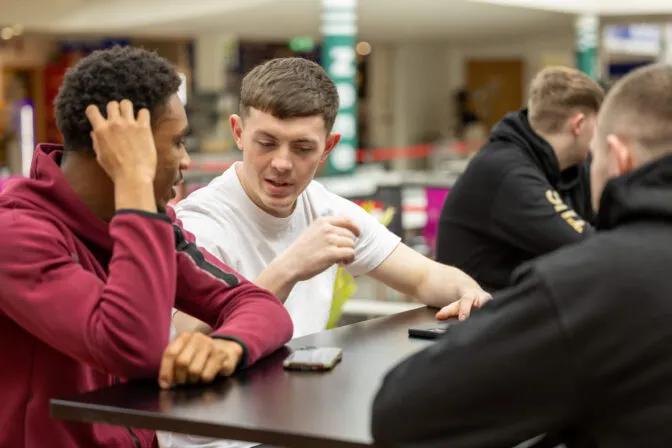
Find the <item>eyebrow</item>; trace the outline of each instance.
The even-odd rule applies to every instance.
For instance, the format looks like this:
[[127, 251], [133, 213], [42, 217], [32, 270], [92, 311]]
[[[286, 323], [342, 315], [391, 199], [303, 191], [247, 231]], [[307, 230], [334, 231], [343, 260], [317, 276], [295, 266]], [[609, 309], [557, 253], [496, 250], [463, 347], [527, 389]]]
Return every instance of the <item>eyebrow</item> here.
[[[268, 138], [273, 140], [277, 140], [279, 139], [275, 136], [267, 132], [263, 131], [256, 131], [254, 134], [255, 137], [263, 137]], [[319, 142], [315, 139], [308, 138], [306, 137], [296, 139], [292, 140], [292, 143], [305, 143], [318, 144]]]

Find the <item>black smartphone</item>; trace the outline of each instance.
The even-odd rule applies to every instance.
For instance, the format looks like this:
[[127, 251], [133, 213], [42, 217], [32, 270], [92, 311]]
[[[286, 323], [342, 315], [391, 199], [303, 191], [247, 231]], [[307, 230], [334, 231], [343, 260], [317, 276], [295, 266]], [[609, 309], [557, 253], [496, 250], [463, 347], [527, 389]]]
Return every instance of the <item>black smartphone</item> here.
[[443, 335], [451, 325], [452, 325], [460, 321], [456, 318], [443, 321], [438, 321], [434, 323], [423, 325], [416, 326], [408, 329], [409, 338], [410, 337], [426, 339], [435, 339]]
[[283, 363], [284, 368], [288, 370], [311, 371], [327, 371], [333, 369], [336, 364], [341, 361], [343, 352], [341, 348], [333, 347], [303, 347], [296, 350], [287, 357]]

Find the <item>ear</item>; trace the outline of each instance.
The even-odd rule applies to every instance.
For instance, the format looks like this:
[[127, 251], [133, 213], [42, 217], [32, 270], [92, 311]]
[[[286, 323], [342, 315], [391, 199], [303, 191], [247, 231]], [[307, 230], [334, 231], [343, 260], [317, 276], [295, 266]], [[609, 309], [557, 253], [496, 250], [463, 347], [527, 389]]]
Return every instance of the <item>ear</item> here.
[[578, 137], [581, 133], [583, 127], [586, 121], [586, 117], [583, 112], [579, 112], [571, 118], [571, 129], [573, 137]]
[[618, 172], [613, 174], [621, 175], [629, 172], [633, 170], [633, 164], [632, 149], [630, 145], [627, 141], [616, 135], [611, 134], [607, 136], [607, 145], [616, 163], [616, 168]]
[[230, 116], [230, 125], [233, 137], [236, 144], [238, 148], [242, 151], [243, 149], [242, 141], [243, 125], [242, 118], [238, 115], [234, 114]]
[[322, 163], [326, 161], [330, 153], [337, 145], [341, 139], [341, 135], [337, 133], [330, 133], [327, 137], [326, 141], [325, 150], [322, 155], [320, 162]]

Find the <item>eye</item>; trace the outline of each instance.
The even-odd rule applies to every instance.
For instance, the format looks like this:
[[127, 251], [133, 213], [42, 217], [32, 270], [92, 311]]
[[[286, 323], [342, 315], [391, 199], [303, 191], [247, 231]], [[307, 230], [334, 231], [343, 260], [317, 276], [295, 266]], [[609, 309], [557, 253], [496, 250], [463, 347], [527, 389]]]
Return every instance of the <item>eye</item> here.
[[274, 143], [266, 141], [259, 141], [257, 142], [261, 147], [266, 148], [271, 148], [275, 146]]
[[182, 148], [182, 147], [186, 146], [186, 142], [185, 138], [181, 138], [175, 142], [175, 144], [178, 148]]

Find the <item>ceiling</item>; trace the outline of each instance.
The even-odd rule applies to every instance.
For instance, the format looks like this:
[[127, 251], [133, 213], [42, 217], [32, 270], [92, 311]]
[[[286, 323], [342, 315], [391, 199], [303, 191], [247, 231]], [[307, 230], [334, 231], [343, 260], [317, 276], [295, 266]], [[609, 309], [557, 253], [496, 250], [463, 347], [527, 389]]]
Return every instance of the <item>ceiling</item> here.
[[672, 3], [668, 0], [641, 0], [634, 2], [607, 0], [472, 0], [489, 4], [517, 6], [540, 9], [551, 11], [556, 11], [572, 13], [598, 13], [599, 15], [608, 17], [634, 15], [638, 16], [651, 15], [672, 14]]
[[[22, 24], [26, 31], [66, 34], [193, 36], [206, 33], [231, 34], [246, 39], [285, 39], [297, 36], [320, 37], [321, 4], [320, 0], [116, 0], [0, 0], [3, 25]], [[392, 41], [424, 39], [440, 40], [446, 39], [468, 41], [519, 36], [535, 32], [561, 32], [572, 28], [573, 15], [562, 12], [515, 7], [470, 0], [358, 0], [358, 35], [363, 39]]]

